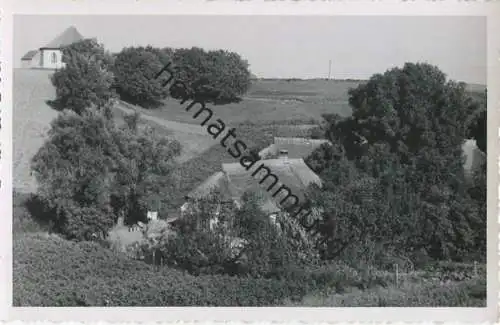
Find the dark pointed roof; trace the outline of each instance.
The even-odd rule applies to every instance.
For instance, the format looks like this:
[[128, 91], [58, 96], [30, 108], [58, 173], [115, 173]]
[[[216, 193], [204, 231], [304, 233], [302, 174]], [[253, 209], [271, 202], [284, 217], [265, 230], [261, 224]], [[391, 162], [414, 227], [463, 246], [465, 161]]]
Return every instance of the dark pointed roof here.
[[58, 49], [69, 45], [76, 42], [83, 40], [84, 38], [77, 30], [74, 26], [72, 26], [68, 28], [62, 33], [53, 40], [45, 46], [41, 48]]
[[32, 51], [28, 51], [21, 59], [22, 60], [31, 60], [38, 52], [38, 50], [30, 50]]
[[187, 199], [201, 199], [208, 196], [212, 190], [217, 190], [221, 199], [225, 202], [240, 199], [245, 192], [251, 192], [257, 194], [261, 199], [261, 208], [265, 211], [271, 213], [281, 211], [277, 203], [283, 199], [283, 192], [274, 197], [273, 194], [281, 185], [286, 185], [301, 201], [304, 197], [305, 191], [310, 184], [314, 183], [320, 186], [322, 185], [321, 179], [304, 163], [303, 159], [268, 159], [258, 161], [257, 165], [262, 164], [270, 169], [272, 173], [278, 177], [280, 183], [272, 187], [271, 191], [267, 191], [267, 187], [271, 185], [273, 178], [261, 184], [259, 182], [268, 174], [265, 172], [259, 175], [251, 176], [257, 167], [247, 171], [240, 163], [234, 163], [222, 164], [222, 171], [214, 174], [187, 195]]

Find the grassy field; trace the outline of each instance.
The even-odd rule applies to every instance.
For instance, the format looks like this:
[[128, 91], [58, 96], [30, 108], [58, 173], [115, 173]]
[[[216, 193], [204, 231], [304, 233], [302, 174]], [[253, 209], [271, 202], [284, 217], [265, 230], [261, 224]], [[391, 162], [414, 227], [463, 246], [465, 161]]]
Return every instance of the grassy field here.
[[[191, 128], [196, 125], [189, 125], [183, 124], [176, 127], [169, 127], [171, 123], [157, 117], [148, 115], [146, 117], [144, 111], [135, 107], [133, 108], [143, 113], [139, 122], [139, 126], [152, 128], [157, 135], [167, 137], [173, 140], [177, 140], [182, 146], [181, 155], [176, 159], [180, 163], [187, 161], [198, 156], [215, 144], [215, 141], [210, 138], [206, 133], [205, 129], [201, 127], [196, 132], [192, 132]], [[115, 119], [121, 123], [124, 123], [123, 118], [124, 115], [134, 111], [124, 107], [121, 109], [114, 107], [114, 115]], [[126, 112], [122, 109], [127, 109], [127, 112]]]
[[[208, 105], [222, 121], [229, 123], [239, 123], [250, 122], [258, 124], [265, 124], [271, 122], [306, 124], [316, 123], [322, 120], [321, 114], [337, 112], [342, 115], [349, 115], [351, 110], [348, 104], [348, 97], [347, 92], [349, 88], [358, 86], [361, 81], [323, 80], [300, 80], [296, 81], [276, 80], [256, 80], [241, 102], [218, 106]], [[154, 110], [142, 110], [146, 114], [169, 120], [187, 123], [199, 124], [200, 123], [192, 118], [193, 112], [185, 112], [186, 105], [181, 105], [177, 100], [166, 99], [163, 106]]]
[[[322, 120], [322, 114], [329, 113], [337, 113], [343, 116], [351, 115], [351, 109], [348, 103], [348, 90], [357, 86], [366, 81], [336, 80], [322, 80], [318, 79], [308, 80], [277, 80], [254, 80], [250, 89], [241, 102], [218, 106], [207, 105], [215, 114], [219, 118], [226, 123], [236, 124], [249, 122], [257, 124], [280, 123], [307, 124], [313, 124]], [[142, 113], [168, 120], [199, 125], [200, 122], [192, 118], [193, 112], [185, 112], [186, 104], [181, 105], [178, 101], [169, 98], [163, 101], [164, 105], [156, 109], [151, 110], [139, 109]], [[482, 93], [486, 86], [470, 84], [467, 89], [473, 93]]]
[[46, 133], [50, 127], [50, 122], [57, 116], [57, 112], [50, 108], [44, 101], [54, 99], [55, 95], [55, 89], [51, 84], [49, 78], [51, 72], [40, 70], [32, 70], [14, 69], [13, 106], [13, 187], [22, 192], [30, 192], [36, 190], [36, 183], [34, 179], [30, 174], [30, 160], [42, 145], [46, 137]]

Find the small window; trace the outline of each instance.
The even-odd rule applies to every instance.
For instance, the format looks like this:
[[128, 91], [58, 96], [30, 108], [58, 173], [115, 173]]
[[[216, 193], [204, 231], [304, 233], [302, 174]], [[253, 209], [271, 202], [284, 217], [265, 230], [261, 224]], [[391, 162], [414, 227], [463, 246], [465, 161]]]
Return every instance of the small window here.
[[56, 53], [52, 53], [51, 56], [51, 63], [56, 63], [57, 61], [57, 57]]

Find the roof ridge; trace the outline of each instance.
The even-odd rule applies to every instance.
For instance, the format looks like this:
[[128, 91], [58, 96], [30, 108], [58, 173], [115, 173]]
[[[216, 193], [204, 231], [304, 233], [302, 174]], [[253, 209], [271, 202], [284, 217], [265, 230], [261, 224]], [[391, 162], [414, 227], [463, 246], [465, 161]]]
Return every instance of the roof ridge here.
[[80, 41], [85, 38], [78, 32], [78, 31], [75, 26], [72, 25], [64, 30], [64, 31], [55, 38], [45, 46], [40, 48], [59, 48], [67, 46], [72, 44], [73, 43]]

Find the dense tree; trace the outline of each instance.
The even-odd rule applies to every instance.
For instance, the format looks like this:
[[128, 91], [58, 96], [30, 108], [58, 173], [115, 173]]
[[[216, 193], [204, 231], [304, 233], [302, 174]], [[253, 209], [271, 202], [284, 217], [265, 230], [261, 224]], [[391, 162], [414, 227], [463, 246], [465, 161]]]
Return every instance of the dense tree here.
[[[454, 258], [459, 259], [476, 248], [478, 227], [485, 227], [485, 215], [478, 214], [478, 208], [470, 198], [464, 172], [462, 146], [467, 134], [466, 118], [477, 108], [462, 84], [447, 80], [445, 75], [437, 68], [428, 64], [416, 64], [406, 63], [403, 68], [395, 68], [373, 76], [368, 82], [349, 91], [353, 115], [346, 118], [334, 114], [324, 116], [327, 122], [326, 135], [335, 146], [321, 148], [308, 158], [308, 164], [320, 174], [324, 182], [324, 192], [311, 195], [323, 209], [323, 221], [319, 226], [324, 238], [326, 256], [337, 256], [343, 247], [361, 245], [361, 238], [368, 236], [380, 242], [386, 242], [406, 254], [422, 249], [432, 258]], [[367, 200], [360, 204], [359, 195]]]
[[58, 110], [69, 109], [80, 115], [86, 108], [93, 107], [100, 109], [107, 110], [107, 115], [115, 97], [115, 93], [110, 89], [113, 81], [113, 74], [108, 70], [113, 61], [111, 55], [104, 50], [103, 46], [99, 44], [93, 39], [86, 39], [71, 45], [63, 49], [63, 56], [62, 61], [66, 65], [58, 70], [52, 75], [51, 80], [56, 89], [56, 99], [53, 101], [49, 101], [49, 105]]
[[165, 193], [166, 189], [172, 190], [172, 179], [175, 168], [174, 158], [180, 154], [181, 148], [178, 142], [156, 135], [152, 129], [147, 128], [143, 130], [128, 126], [113, 130], [114, 142], [118, 148], [120, 154], [114, 157], [116, 164], [113, 187], [111, 197], [115, 213], [125, 216], [125, 223], [132, 224], [138, 221], [146, 221], [146, 213], [153, 197], [157, 197], [159, 193], [163, 193], [163, 200], [168, 200], [173, 193]]
[[180, 152], [179, 143], [157, 137], [149, 131], [133, 130], [126, 126], [118, 128], [100, 112], [93, 110], [86, 110], [81, 116], [69, 111], [64, 112], [52, 122], [49, 138], [33, 158], [32, 167], [39, 185], [38, 196], [48, 209], [54, 211], [51, 222], [54, 230], [74, 239], [90, 239], [96, 237], [106, 237], [107, 232], [119, 216], [124, 216], [127, 221], [144, 220], [146, 203], [149, 196], [158, 191], [161, 186], [169, 183], [168, 179], [173, 171], [172, 158]]
[[477, 145], [479, 149], [485, 153], [487, 152], [487, 91], [485, 91], [483, 95], [478, 101], [479, 109], [475, 113], [470, 124], [469, 129], [469, 136], [475, 140]]
[[123, 99], [142, 106], [147, 107], [158, 105], [160, 100], [164, 99], [168, 94], [168, 88], [162, 85], [162, 80], [154, 78], [168, 60], [165, 55], [161, 55], [163, 52], [158, 49], [150, 47], [130, 47], [124, 48], [121, 52], [116, 55], [114, 64], [115, 84], [118, 93]]
[[114, 220], [111, 207], [110, 192], [112, 184], [111, 173], [113, 162], [110, 158], [116, 149], [107, 127], [108, 122], [100, 114], [93, 111], [86, 111], [80, 116], [70, 111], [65, 111], [52, 122], [48, 139], [33, 158], [32, 167], [39, 185], [37, 194], [50, 210], [54, 211], [52, 223], [55, 231], [61, 232], [70, 238], [83, 239], [91, 239], [93, 232], [101, 235], [113, 224]]
[[[248, 63], [237, 53], [222, 50], [210, 51], [206, 51], [200, 48], [194, 47], [190, 49], [176, 49], [173, 55], [173, 61], [176, 67], [176, 78], [182, 81], [186, 87], [186, 92], [189, 98], [194, 98], [201, 95], [201, 99], [207, 102], [218, 103], [224, 103], [238, 101], [241, 96], [246, 93], [250, 86], [250, 73], [248, 69]], [[171, 94], [175, 98], [179, 97], [174, 90]]]
[[175, 49], [167, 47], [163, 48], [157, 48], [150, 45], [145, 48], [145, 50], [150, 52], [156, 55], [163, 66], [167, 65], [168, 63], [172, 63], [173, 58], [175, 50]]

